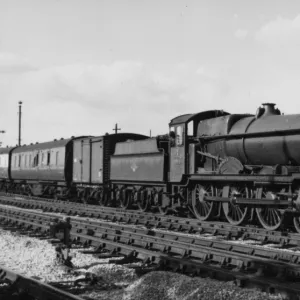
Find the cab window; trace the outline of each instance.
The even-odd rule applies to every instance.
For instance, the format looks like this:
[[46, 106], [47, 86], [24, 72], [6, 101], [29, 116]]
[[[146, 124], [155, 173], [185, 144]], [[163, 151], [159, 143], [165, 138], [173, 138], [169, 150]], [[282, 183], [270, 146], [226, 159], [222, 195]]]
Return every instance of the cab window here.
[[194, 137], [194, 121], [190, 121], [188, 124], [187, 129], [187, 135], [192, 137], [193, 135]]
[[180, 146], [183, 145], [183, 126], [177, 126], [176, 129], [176, 138], [175, 143], [176, 141], [176, 146]]
[[175, 138], [176, 136], [175, 131], [175, 127], [171, 126], [173, 127], [170, 127], [169, 135], [170, 145], [172, 147], [176, 146], [175, 145]]

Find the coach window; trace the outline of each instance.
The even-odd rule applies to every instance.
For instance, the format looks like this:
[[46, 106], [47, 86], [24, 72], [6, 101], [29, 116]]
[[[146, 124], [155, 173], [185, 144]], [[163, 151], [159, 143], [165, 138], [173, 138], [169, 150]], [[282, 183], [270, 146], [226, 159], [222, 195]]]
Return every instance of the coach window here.
[[20, 169], [21, 165], [21, 153], [19, 156], [18, 166]]
[[25, 160], [24, 167], [27, 167], [27, 154], [25, 154]]
[[34, 162], [33, 163], [34, 167], [38, 166], [39, 162], [39, 155], [38, 152], [34, 158]]
[[56, 155], [56, 165], [58, 165], [59, 159], [59, 152], [57, 150]]
[[51, 165], [50, 164], [50, 151], [48, 151], [47, 154], [47, 166]]
[[29, 156], [29, 167], [32, 167], [31, 162], [31, 153]]
[[177, 126], [176, 131], [176, 146], [180, 146], [183, 145], [183, 126], [179, 125], [181, 126]]

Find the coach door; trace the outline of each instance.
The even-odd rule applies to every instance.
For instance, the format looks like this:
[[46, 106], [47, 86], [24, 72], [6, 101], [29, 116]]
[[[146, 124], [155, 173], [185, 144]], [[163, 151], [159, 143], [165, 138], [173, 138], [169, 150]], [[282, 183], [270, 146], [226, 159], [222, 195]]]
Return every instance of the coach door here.
[[185, 149], [184, 145], [185, 141], [185, 124], [181, 124], [170, 127], [170, 140], [171, 138], [170, 147], [170, 181], [174, 182], [178, 182], [182, 180], [182, 176], [185, 172]]
[[90, 138], [84, 138], [86, 139], [77, 140], [73, 142], [74, 147], [73, 154], [74, 157], [73, 162], [73, 180], [74, 182], [89, 183], [90, 181], [90, 155], [91, 149], [90, 142]]
[[92, 139], [91, 146], [91, 156], [91, 182], [92, 184], [103, 183], [103, 138], [101, 138], [97, 137], [97, 138]]

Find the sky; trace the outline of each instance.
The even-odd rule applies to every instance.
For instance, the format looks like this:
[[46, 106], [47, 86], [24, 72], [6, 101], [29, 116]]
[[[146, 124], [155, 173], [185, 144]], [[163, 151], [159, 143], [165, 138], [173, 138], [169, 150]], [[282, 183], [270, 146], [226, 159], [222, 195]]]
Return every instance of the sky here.
[[0, 138], [4, 145], [16, 145], [18, 140], [18, 102], [22, 100], [22, 144], [49, 141], [57, 138], [84, 135], [100, 135], [112, 132], [116, 122], [123, 132], [132, 132], [149, 135], [150, 130], [155, 135], [167, 133], [170, 119], [185, 113], [195, 113], [212, 109], [222, 109], [231, 113], [254, 113], [262, 103], [273, 102], [285, 114], [300, 113], [300, 1], [256, 0], [249, 1], [237, 0], [197, 0], [193, 1], [173, 0], [0, 0], [0, 130], [6, 131]]

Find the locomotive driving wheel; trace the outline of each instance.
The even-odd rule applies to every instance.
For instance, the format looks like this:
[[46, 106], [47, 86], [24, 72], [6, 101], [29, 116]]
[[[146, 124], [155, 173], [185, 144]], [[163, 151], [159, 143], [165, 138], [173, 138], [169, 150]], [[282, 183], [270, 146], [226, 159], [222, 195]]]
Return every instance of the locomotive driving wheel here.
[[210, 184], [204, 185], [196, 184], [196, 185], [192, 193], [192, 204], [194, 212], [197, 218], [202, 221], [208, 220], [212, 218], [215, 214], [215, 212], [217, 207], [217, 203], [212, 201], [205, 201], [204, 198], [206, 196], [216, 196], [217, 192], [217, 189], [212, 185], [208, 185]]
[[294, 216], [293, 219], [293, 223], [295, 228], [298, 233], [300, 233], [300, 216]]
[[[295, 228], [298, 233], [300, 233], [300, 217], [299, 215], [295, 215], [293, 218], [293, 223]], [[298, 195], [297, 198], [299, 198], [300, 196], [300, 188], [297, 188], [294, 193]]]
[[[277, 230], [281, 225], [283, 221], [284, 216], [282, 210], [275, 208], [264, 206], [266, 207], [259, 208], [261, 207], [254, 209], [256, 210], [256, 214], [260, 223], [265, 229], [270, 230]], [[263, 187], [262, 191], [257, 193], [257, 198], [260, 199], [269, 199], [274, 200], [277, 196], [273, 193], [264, 188]]]
[[[229, 222], [234, 225], [240, 225], [245, 221], [249, 214], [248, 215], [249, 209], [245, 206], [243, 207], [237, 204], [234, 204], [230, 202], [223, 202], [222, 205], [225, 216], [228, 221]], [[232, 186], [230, 189], [229, 194], [229, 198], [235, 197], [246, 198], [250, 198], [250, 193], [249, 189], [245, 186], [238, 187]]]

